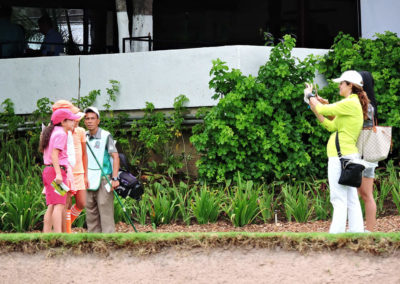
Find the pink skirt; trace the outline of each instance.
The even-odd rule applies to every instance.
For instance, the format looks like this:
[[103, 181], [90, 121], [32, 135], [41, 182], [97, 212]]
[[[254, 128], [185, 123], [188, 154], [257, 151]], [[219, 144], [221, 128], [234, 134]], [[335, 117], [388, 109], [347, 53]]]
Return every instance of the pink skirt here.
[[[55, 192], [54, 188], [51, 184], [51, 182], [55, 179], [56, 175], [54, 167], [46, 166], [43, 171], [42, 176], [43, 183], [45, 187], [46, 191], [46, 205], [64, 204], [65, 206], [66, 202], [67, 194], [63, 196], [62, 196]], [[67, 184], [67, 175], [65, 171], [66, 170], [61, 169], [62, 177], [64, 183]]]

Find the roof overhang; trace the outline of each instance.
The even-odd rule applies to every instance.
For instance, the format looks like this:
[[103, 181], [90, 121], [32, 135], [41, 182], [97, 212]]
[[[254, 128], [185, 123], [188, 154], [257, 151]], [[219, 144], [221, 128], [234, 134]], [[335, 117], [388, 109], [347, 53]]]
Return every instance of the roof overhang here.
[[115, 0], [107, 0], [103, 1], [95, 0], [0, 0], [0, 4], [5, 4], [10, 6], [23, 7], [51, 8], [72, 9], [104, 9], [106, 8], [112, 10], [115, 6]]

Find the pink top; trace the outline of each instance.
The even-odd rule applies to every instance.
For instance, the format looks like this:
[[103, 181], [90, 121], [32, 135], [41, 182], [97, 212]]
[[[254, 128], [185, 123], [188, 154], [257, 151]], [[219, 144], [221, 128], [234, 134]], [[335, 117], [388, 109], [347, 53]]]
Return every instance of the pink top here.
[[50, 165], [54, 163], [52, 163], [51, 154], [53, 150], [54, 149], [58, 149], [60, 150], [59, 155], [59, 165], [66, 166], [68, 165], [67, 146], [67, 134], [61, 126], [55, 126], [55, 127], [51, 135], [49, 143], [47, 147], [45, 148], [43, 158], [44, 156], [44, 164], [46, 165]]

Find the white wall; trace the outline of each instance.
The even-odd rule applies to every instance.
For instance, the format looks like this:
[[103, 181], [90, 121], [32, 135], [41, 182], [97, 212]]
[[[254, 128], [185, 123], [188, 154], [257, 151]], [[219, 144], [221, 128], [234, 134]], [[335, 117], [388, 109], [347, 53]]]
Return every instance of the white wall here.
[[[11, 98], [15, 104], [17, 113], [30, 113], [36, 109], [36, 101], [43, 97], [48, 97], [53, 101], [86, 95], [92, 90], [101, 89], [104, 98], [106, 92], [106, 88], [110, 86], [108, 81], [112, 79], [120, 81], [121, 91], [117, 101], [113, 105], [113, 109], [120, 110], [136, 110], [144, 108], [147, 101], [154, 103], [156, 108], [171, 108], [175, 97], [181, 94], [185, 95], [190, 99], [188, 107], [211, 106], [217, 103], [211, 99], [213, 91], [208, 88], [209, 75], [212, 65], [212, 60], [219, 58], [227, 63], [230, 68], [241, 69], [244, 74], [257, 75], [259, 67], [267, 61], [271, 48], [259, 46], [226, 46], [220, 47], [145, 52], [135, 53], [56, 57], [11, 59], [0, 60], [0, 103], [7, 98]], [[293, 50], [293, 55], [302, 58], [311, 53], [318, 54], [324, 54], [328, 50], [314, 49], [300, 49]], [[323, 84], [324, 79], [317, 76], [317, 83]], [[103, 97], [97, 104], [100, 108], [104, 101]]]
[[57, 57], [23, 58], [11, 59], [0, 59], [0, 103], [6, 99], [11, 98], [15, 105], [15, 111], [20, 114], [31, 113], [36, 109], [36, 103], [39, 98], [47, 97], [53, 101], [63, 98], [69, 100], [74, 97], [77, 97], [79, 89], [79, 56], [61, 56]]
[[389, 31], [394, 32], [400, 35], [400, 0], [361, 0], [361, 16], [362, 38], [373, 38], [375, 33], [384, 33], [385, 31]]

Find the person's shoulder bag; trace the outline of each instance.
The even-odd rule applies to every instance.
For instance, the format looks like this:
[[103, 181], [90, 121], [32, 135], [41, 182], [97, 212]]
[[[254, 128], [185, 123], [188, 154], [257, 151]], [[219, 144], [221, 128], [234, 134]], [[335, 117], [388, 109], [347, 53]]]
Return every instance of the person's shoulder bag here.
[[338, 134], [338, 131], [336, 137], [335, 141], [339, 159], [340, 159], [341, 168], [341, 172], [340, 177], [338, 182], [339, 184], [354, 187], [360, 187], [360, 186], [362, 182], [362, 173], [365, 168], [365, 166], [361, 164], [353, 162], [351, 159], [342, 158], [342, 155], [340, 149]]
[[375, 119], [371, 119], [373, 120], [373, 126], [361, 130], [358, 140], [356, 145], [359, 151], [361, 158], [369, 162], [376, 162], [381, 161], [387, 158], [392, 144], [392, 126], [379, 126], [375, 124]]

